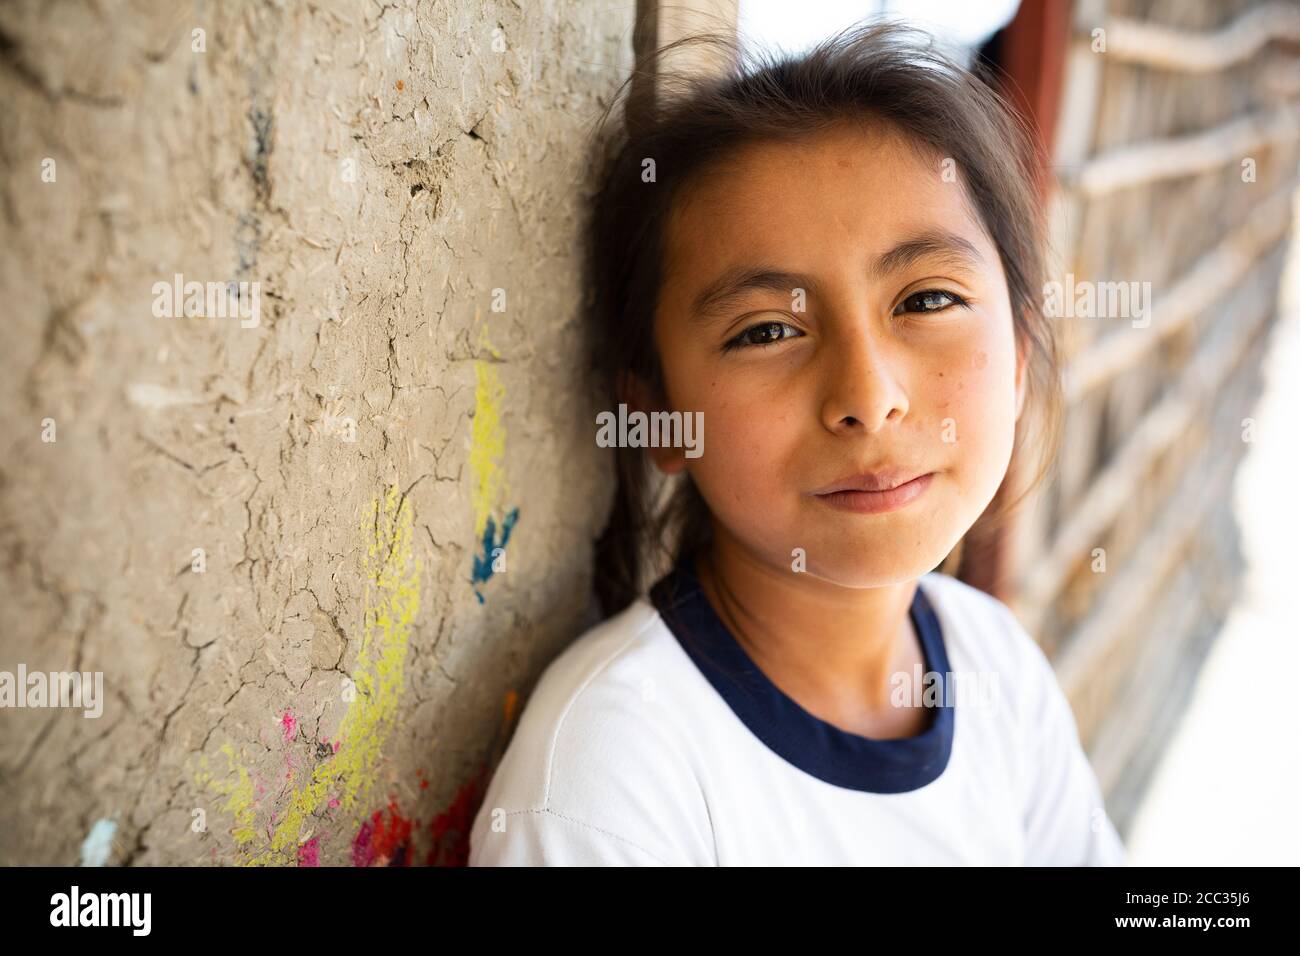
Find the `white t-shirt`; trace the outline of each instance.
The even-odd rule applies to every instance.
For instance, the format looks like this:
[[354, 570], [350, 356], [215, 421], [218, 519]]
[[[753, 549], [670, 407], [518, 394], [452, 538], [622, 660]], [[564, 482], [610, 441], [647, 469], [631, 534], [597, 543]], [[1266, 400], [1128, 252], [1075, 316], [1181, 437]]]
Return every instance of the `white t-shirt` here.
[[921, 577], [910, 612], [925, 654], [926, 674], [948, 675], [941, 684], [917, 672], [904, 690], [944, 694], [926, 701], [933, 716], [919, 736], [876, 740], [846, 732], [801, 708], [757, 668], [708, 603], [688, 558], [632, 605], [582, 635], [546, 668], [495, 771], [471, 830], [469, 865], [1122, 865], [1126, 851], [1105, 809], [1097, 781], [1079, 741], [1073, 714], [1045, 655], [1002, 602], [950, 576], [933, 571]]

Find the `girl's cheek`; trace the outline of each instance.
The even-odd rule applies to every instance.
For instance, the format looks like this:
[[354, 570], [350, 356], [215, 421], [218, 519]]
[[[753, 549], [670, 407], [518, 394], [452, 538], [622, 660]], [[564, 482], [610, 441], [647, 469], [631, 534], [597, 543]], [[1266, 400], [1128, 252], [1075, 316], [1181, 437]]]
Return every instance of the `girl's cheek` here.
[[716, 395], [713, 401], [706, 401], [702, 407], [704, 426], [704, 454], [689, 464], [691, 472], [707, 499], [729, 512], [728, 503], [734, 507], [758, 506], [772, 497], [783, 478], [781, 463], [786, 454], [781, 429], [788, 413], [769, 415], [754, 414], [752, 406], [733, 399], [717, 400]]
[[979, 475], [980, 498], [991, 498], [1006, 472], [1015, 438], [1015, 354], [1006, 355], [979, 349], [972, 360], [970, 371], [962, 391], [960, 419], [966, 422], [965, 435], [967, 439], [967, 468], [972, 476]]
[[945, 371], [939, 380], [937, 413], [943, 442], [951, 444], [953, 466], [962, 487], [974, 497], [990, 497], [1002, 479], [1014, 440], [1015, 412], [1014, 357], [1006, 359], [984, 348], [977, 348], [956, 368]]

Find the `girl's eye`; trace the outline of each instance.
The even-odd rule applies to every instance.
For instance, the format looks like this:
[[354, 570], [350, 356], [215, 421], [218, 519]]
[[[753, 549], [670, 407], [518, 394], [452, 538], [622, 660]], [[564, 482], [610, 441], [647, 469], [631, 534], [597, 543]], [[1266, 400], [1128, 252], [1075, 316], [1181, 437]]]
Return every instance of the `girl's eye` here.
[[[723, 345], [723, 350], [728, 351], [732, 349], [773, 344], [785, 338], [800, 336], [802, 332], [783, 322], [772, 321], [753, 325], [746, 329]], [[784, 334], [787, 330], [791, 335]]]
[[919, 291], [910, 295], [901, 302], [894, 310], [895, 315], [910, 313], [934, 313], [942, 311], [954, 305], [966, 306], [966, 300], [953, 293], [937, 289]]

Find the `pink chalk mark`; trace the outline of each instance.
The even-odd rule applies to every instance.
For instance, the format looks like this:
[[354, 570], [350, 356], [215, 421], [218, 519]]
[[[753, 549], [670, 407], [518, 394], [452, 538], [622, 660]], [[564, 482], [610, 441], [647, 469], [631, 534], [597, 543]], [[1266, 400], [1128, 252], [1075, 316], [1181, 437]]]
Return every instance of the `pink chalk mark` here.
[[299, 846], [298, 853], [298, 865], [308, 867], [320, 867], [319, 856], [320, 851], [319, 844], [319, 837], [313, 837]]
[[281, 725], [283, 729], [283, 738], [286, 743], [292, 739], [295, 733], [297, 720], [287, 709], [281, 719]]
[[353, 865], [357, 867], [369, 867], [375, 860], [374, 849], [371, 844], [371, 839], [373, 832], [373, 825], [367, 821], [363, 823], [353, 841], [352, 848]]

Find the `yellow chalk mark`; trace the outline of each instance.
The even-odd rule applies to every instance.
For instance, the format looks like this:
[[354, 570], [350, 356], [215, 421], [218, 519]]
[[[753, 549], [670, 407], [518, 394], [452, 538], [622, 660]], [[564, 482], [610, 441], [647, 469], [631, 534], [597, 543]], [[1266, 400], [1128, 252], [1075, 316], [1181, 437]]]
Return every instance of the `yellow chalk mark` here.
[[[200, 786], [207, 785], [218, 794], [228, 797], [227, 801], [220, 809], [234, 817], [237, 825], [231, 831], [239, 846], [254, 840], [256, 834], [253, 825], [256, 806], [253, 794], [253, 785], [247, 769], [239, 761], [231, 744], [226, 743], [219, 749], [227, 758], [227, 779], [216, 779], [209, 770], [206, 755], [201, 758], [201, 770], [195, 777]], [[231, 772], [236, 776], [234, 780], [228, 779]]]
[[[471, 432], [470, 464], [473, 477], [472, 490], [476, 542], [481, 541], [489, 518], [503, 501], [505, 492], [504, 473], [502, 468], [505, 446], [505, 431], [502, 421], [505, 391], [494, 364], [484, 359], [476, 359], [474, 363], [476, 381], [475, 410]], [[481, 324], [481, 314], [476, 309], [475, 324], [480, 330], [480, 345], [498, 359], [502, 356], [488, 341], [486, 324]]]
[[[324, 809], [328, 800], [337, 796], [342, 812], [356, 822], [358, 809], [371, 790], [384, 745], [394, 725], [404, 684], [404, 665], [410, 633], [419, 613], [421, 565], [414, 552], [413, 508], [393, 486], [381, 501], [372, 501], [369, 516], [363, 526], [368, 542], [364, 563], [363, 637], [354, 673], [356, 695], [345, 714], [338, 734], [339, 750], [315, 767], [310, 783], [291, 792], [286, 809], [269, 838], [260, 838], [262, 852], [248, 863], [252, 865], [297, 863], [297, 848], [312, 831], [314, 814]], [[254, 808], [248, 774], [227, 744], [225, 750], [237, 777], [234, 784], [208, 780], [208, 785], [218, 792], [232, 794], [223, 810], [234, 813], [241, 826], [235, 839], [241, 845], [258, 837], [251, 825]]]

